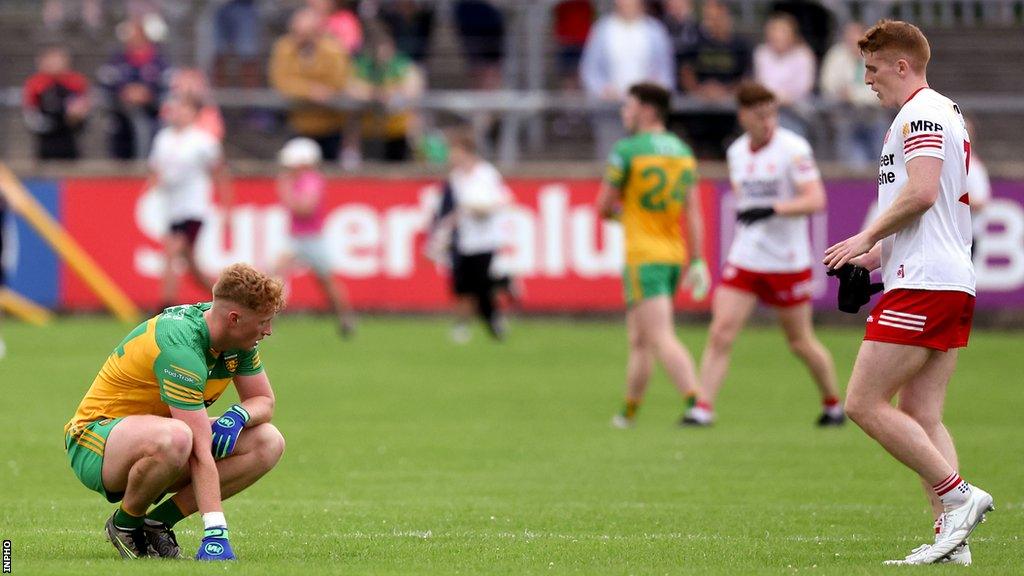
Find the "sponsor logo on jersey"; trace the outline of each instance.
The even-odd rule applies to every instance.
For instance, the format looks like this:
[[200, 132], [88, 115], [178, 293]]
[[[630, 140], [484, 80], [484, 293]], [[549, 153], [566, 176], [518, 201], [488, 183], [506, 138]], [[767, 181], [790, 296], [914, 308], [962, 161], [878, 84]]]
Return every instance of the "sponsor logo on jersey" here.
[[896, 274], [897, 278], [904, 278], [905, 276], [905, 272], [904, 265], [900, 264], [897, 270]]
[[195, 378], [177, 371], [166, 368], [162, 369], [164, 374], [176, 380], [192, 384], [194, 384], [197, 382]]
[[225, 364], [228, 371], [232, 373], [236, 371], [239, 365], [239, 361], [236, 355], [232, 355], [225, 358]]
[[885, 170], [886, 167], [893, 166], [895, 165], [895, 154], [891, 153], [882, 155], [879, 160], [879, 166], [878, 185], [881, 186], [895, 182], [896, 176], [894, 172], [889, 170]]
[[903, 136], [905, 137], [912, 133], [919, 132], [940, 132], [944, 129], [939, 123], [928, 120], [915, 120], [903, 125]]

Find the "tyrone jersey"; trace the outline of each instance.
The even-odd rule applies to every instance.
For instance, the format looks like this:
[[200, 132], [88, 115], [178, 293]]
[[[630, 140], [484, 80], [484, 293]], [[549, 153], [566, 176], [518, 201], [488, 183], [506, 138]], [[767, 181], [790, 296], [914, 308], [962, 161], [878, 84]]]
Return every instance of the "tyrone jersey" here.
[[[796, 196], [798, 185], [821, 179], [809, 144], [804, 138], [789, 130], [777, 126], [769, 142], [756, 150], [752, 149], [749, 134], [744, 134], [728, 148], [727, 157], [730, 182], [737, 197], [737, 210], [770, 207], [777, 202], [788, 200]], [[788, 216], [775, 215], [747, 225], [738, 224], [735, 235], [727, 260], [729, 264], [753, 272], [788, 273], [806, 270], [812, 265], [808, 215]]]
[[210, 348], [209, 330], [202, 313], [211, 308], [211, 303], [169, 307], [161, 314], [144, 322], [131, 331], [107, 359], [72, 418], [65, 427], [65, 432], [75, 436], [88, 424], [98, 420], [133, 415], [153, 415], [170, 417], [170, 407], [188, 410], [197, 410], [213, 404], [221, 395], [234, 376], [259, 374], [263, 369], [257, 348], [216, 353]]
[[666, 132], [654, 133], [641, 133], [617, 142], [608, 160], [606, 180], [621, 192], [622, 213], [621, 217], [625, 238], [627, 265], [646, 263], [671, 263], [682, 264], [687, 261], [687, 248], [683, 239], [680, 221], [687, 197], [695, 188], [697, 180], [696, 161], [689, 147], [673, 134]]
[[970, 252], [972, 237], [970, 208], [965, 186], [970, 162], [970, 142], [959, 107], [951, 100], [929, 88], [922, 88], [913, 94], [897, 114], [886, 136], [879, 163], [878, 188], [880, 213], [889, 208], [908, 181], [906, 163], [922, 155], [942, 159], [938, 197], [934, 205], [910, 225], [882, 240], [881, 264], [886, 292], [896, 289], [949, 290], [975, 294], [975, 275]]

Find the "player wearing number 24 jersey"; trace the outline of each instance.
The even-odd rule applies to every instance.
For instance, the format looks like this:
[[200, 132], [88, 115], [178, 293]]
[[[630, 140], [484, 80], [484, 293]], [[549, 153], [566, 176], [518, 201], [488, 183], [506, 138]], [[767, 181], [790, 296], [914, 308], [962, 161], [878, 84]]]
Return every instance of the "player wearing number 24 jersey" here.
[[[597, 201], [597, 208], [604, 218], [620, 218], [625, 234], [625, 263], [623, 281], [626, 302], [630, 352], [627, 370], [627, 390], [624, 410], [613, 418], [613, 425], [623, 428], [632, 426], [639, 405], [645, 393], [653, 356], [662, 363], [681, 395], [690, 403], [694, 402], [696, 382], [692, 359], [675, 335], [672, 323], [672, 302], [685, 267], [685, 281], [696, 300], [706, 297], [709, 281], [707, 268], [702, 258], [702, 229], [697, 192], [696, 162], [689, 147], [665, 129], [664, 122], [669, 109], [670, 96], [667, 90], [655, 84], [638, 84], [631, 88], [621, 112], [624, 125], [632, 135], [616, 144], [609, 160], [606, 177]], [[685, 239], [680, 220], [685, 217], [687, 222]]]
[[[993, 507], [993, 496], [959, 476], [957, 448], [942, 421], [946, 391], [956, 366], [959, 348], [967, 346], [974, 309], [975, 277], [970, 255], [971, 240], [970, 199], [965, 187], [970, 164], [970, 143], [959, 105], [928, 87], [926, 70], [931, 51], [928, 41], [918, 28], [905, 22], [882, 20], [868, 31], [858, 44], [865, 58], [865, 80], [886, 107], [900, 108], [886, 136], [879, 161], [878, 186], [879, 214], [863, 231], [828, 248], [823, 263], [836, 270], [849, 265], [881, 270], [886, 292], [867, 318], [867, 327], [849, 383], [846, 407], [849, 417], [903, 464], [920, 476], [935, 517], [935, 542], [917, 548], [892, 564], [971, 563], [967, 538]], [[898, 406], [890, 403], [898, 394]]]

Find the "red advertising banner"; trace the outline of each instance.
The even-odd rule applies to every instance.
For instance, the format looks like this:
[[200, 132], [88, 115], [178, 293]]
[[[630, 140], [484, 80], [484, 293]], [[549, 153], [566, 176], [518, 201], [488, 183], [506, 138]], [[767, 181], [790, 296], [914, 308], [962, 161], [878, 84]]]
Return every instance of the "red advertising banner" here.
[[[450, 305], [447, 274], [422, 254], [427, 232], [440, 193], [436, 182], [424, 180], [338, 179], [329, 181], [326, 197], [328, 212], [324, 231], [332, 272], [346, 285], [357, 309], [420, 311], [447, 309]], [[601, 221], [592, 206], [599, 186], [599, 180], [509, 179], [508, 184], [516, 199], [506, 218], [508, 246], [501, 256], [501, 264], [520, 280], [523, 288], [522, 308], [533, 311], [612, 311], [624, 308], [620, 277], [623, 255], [621, 226]], [[157, 196], [144, 190], [142, 179], [108, 178], [66, 179], [61, 200], [61, 218], [68, 230], [139, 306], [155, 309], [160, 303], [160, 281], [164, 264], [160, 242], [167, 225]], [[288, 248], [288, 215], [277, 202], [273, 178], [256, 178], [236, 180], [236, 202], [227, 222], [220, 211], [208, 216], [196, 245], [200, 267], [210, 276], [232, 262], [244, 261], [268, 271]], [[704, 184], [700, 190], [705, 218], [705, 255], [712, 270], [718, 271], [718, 206], [713, 185]], [[311, 274], [302, 271], [289, 279], [289, 307], [293, 309], [319, 309], [327, 305]], [[81, 310], [100, 309], [100, 302], [62, 265], [60, 302], [63, 308]], [[198, 301], [211, 298], [190, 281], [183, 281], [178, 302]], [[696, 304], [681, 290], [676, 301], [681, 309], [707, 309], [708, 302]]]

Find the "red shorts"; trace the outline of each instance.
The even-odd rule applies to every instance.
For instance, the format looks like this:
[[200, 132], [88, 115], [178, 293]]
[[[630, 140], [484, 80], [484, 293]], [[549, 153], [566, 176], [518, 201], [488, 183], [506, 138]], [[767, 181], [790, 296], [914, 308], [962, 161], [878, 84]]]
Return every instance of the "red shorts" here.
[[771, 306], [780, 307], [791, 307], [809, 301], [812, 295], [813, 288], [812, 273], [810, 269], [793, 273], [771, 273], [750, 271], [727, 263], [722, 276], [722, 284], [738, 290], [755, 294], [761, 302]]
[[910, 289], [895, 289], [884, 294], [867, 318], [865, 340], [925, 347], [945, 352], [950, 349], [965, 347], [968, 342], [972, 324], [975, 304], [975, 297], [965, 292]]

